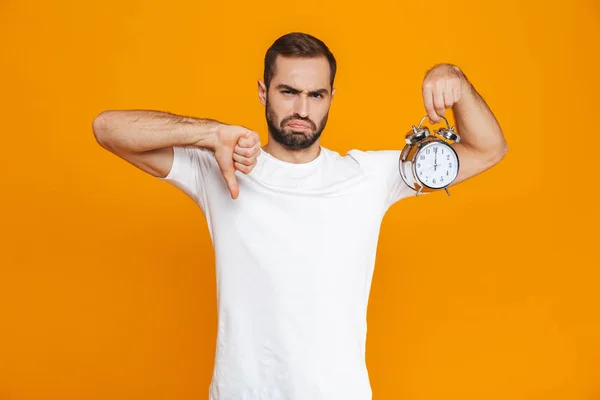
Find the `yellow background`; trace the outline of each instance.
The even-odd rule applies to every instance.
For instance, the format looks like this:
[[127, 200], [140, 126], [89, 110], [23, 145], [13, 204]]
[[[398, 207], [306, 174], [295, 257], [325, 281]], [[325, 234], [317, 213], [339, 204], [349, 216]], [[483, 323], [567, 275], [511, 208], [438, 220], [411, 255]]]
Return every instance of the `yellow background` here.
[[461, 67], [497, 115], [509, 143], [509, 153], [498, 166], [450, 190], [450, 198], [443, 193], [403, 200], [389, 211], [383, 223], [368, 316], [367, 361], [375, 399], [600, 400], [600, 304], [598, 262], [598, 182], [599, 5], [596, 1], [494, 2], [484, 5], [481, 1], [369, 2], [314, 1], [296, 2], [115, 1], [105, 2], [1, 1], [0, 6], [1, 74], [0, 209], [0, 400], [59, 399], [206, 399], [211, 376], [216, 332], [214, 259], [206, 224], [199, 208], [179, 190], [146, 174], [99, 147], [90, 129], [93, 118], [104, 109], [147, 108], [216, 119], [253, 128], [266, 140], [266, 122], [256, 91], [265, 51], [277, 37], [291, 31], [307, 31], [326, 41], [338, 59], [337, 91], [322, 144], [343, 154], [351, 148], [372, 149], [401, 148], [404, 134], [425, 115], [420, 92], [424, 72], [436, 62], [451, 62]]

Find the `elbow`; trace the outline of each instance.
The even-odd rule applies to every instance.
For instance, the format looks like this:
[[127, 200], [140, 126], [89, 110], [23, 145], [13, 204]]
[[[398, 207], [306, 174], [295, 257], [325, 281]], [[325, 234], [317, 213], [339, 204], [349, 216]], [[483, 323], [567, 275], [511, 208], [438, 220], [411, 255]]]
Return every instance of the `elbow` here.
[[92, 129], [96, 142], [102, 147], [108, 150], [111, 146], [109, 142], [109, 123], [110, 111], [103, 111], [94, 118], [92, 122]]
[[504, 141], [499, 145], [497, 146], [495, 151], [491, 152], [488, 158], [489, 164], [494, 165], [499, 163], [503, 160], [506, 155], [508, 151], [508, 145], [506, 141]]
[[499, 145], [499, 149], [498, 162], [499, 162], [505, 157], [508, 152], [508, 143], [504, 140], [500, 146]]

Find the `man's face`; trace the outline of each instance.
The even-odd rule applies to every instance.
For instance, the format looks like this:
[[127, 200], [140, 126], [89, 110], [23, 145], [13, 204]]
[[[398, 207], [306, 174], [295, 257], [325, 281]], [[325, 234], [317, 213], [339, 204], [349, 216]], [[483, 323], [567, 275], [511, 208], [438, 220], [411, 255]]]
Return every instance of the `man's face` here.
[[326, 125], [332, 98], [336, 91], [330, 88], [330, 70], [328, 61], [325, 57], [303, 58], [277, 56], [275, 72], [265, 96], [265, 88], [259, 89], [259, 95], [266, 109], [266, 118], [269, 131], [274, 140], [289, 149], [306, 149], [317, 141]]

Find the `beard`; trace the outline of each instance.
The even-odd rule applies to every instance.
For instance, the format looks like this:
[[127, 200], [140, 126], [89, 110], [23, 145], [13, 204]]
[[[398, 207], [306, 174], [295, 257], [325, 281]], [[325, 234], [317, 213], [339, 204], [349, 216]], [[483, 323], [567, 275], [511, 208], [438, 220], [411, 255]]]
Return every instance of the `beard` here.
[[[296, 114], [282, 120], [278, 127], [276, 123], [278, 116], [271, 108], [267, 99], [266, 106], [266, 118], [269, 132], [275, 141], [288, 149], [295, 150], [310, 148], [319, 138], [326, 125], [328, 118], [328, 111], [317, 128], [313, 121], [307, 118], [302, 118]], [[295, 131], [293, 128], [284, 126], [294, 120], [301, 121], [309, 125], [310, 129], [299, 131]]]

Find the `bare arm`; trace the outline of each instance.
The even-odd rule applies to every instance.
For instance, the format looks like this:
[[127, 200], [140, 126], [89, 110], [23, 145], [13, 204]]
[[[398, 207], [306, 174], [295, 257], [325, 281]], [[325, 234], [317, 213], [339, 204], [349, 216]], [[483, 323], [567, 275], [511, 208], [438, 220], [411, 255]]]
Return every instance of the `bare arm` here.
[[148, 110], [109, 110], [101, 113], [94, 120], [93, 125], [94, 133], [100, 144], [108, 144], [111, 148], [131, 152], [142, 152], [162, 148], [176, 146], [189, 146], [193, 145], [208, 148], [214, 151], [214, 147], [218, 128], [222, 123], [212, 119], [204, 119], [188, 117], [160, 111]]
[[197, 146], [207, 148], [214, 151], [217, 139], [218, 127], [224, 124], [211, 119], [202, 119], [182, 116], [160, 111], [148, 110], [108, 110], [99, 114], [93, 121], [93, 131], [97, 141], [101, 146], [135, 166], [154, 176], [165, 177], [171, 169], [173, 160], [173, 146]]
[[502, 130], [493, 113], [463, 72], [458, 67], [447, 64], [439, 64], [428, 72], [423, 85], [423, 95], [426, 110], [431, 120], [436, 123], [440, 121], [446, 109], [452, 108], [456, 122], [457, 131], [461, 137], [461, 142], [453, 144], [461, 163], [459, 173], [452, 186], [479, 174], [492, 167], [501, 161], [508, 151], [508, 146]]
[[454, 105], [453, 109], [457, 130], [463, 140], [458, 144], [453, 144], [461, 161], [461, 166], [459, 174], [453, 184], [453, 186], [492, 167], [501, 161], [508, 151], [508, 146], [502, 130], [493, 113], [482, 97], [475, 89], [473, 85], [466, 79], [465, 75], [461, 73], [462, 94], [459, 101]]
[[242, 126], [224, 124], [213, 119], [188, 117], [160, 111], [148, 110], [108, 110], [99, 114], [93, 121], [93, 132], [98, 143], [104, 148], [142, 170], [156, 177], [166, 177], [172, 168], [174, 157], [173, 147], [195, 146], [208, 149], [215, 153], [215, 158], [234, 199], [238, 197], [238, 187], [234, 172], [238, 170], [248, 174], [253, 168], [260, 150], [260, 138], [258, 134]]

